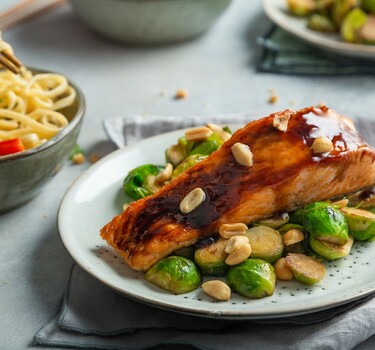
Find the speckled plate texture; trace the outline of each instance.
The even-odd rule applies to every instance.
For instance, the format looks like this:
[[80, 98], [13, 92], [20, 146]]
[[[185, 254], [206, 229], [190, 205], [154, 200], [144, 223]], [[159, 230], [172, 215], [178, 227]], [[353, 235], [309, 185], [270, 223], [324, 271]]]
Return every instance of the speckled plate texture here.
[[326, 309], [358, 299], [375, 291], [375, 265], [372, 260], [375, 255], [375, 243], [361, 242], [355, 243], [349, 256], [339, 260], [326, 262], [327, 272], [325, 279], [315, 286], [307, 286], [294, 281], [290, 282], [277, 282], [275, 293], [270, 297], [257, 300], [246, 299], [234, 293], [230, 302], [224, 303], [215, 301], [202, 293], [201, 289], [180, 295], [172, 295], [144, 281], [143, 273], [131, 270], [119, 255], [100, 238], [99, 233], [100, 228], [122, 211], [122, 204], [128, 200], [123, 193], [121, 187], [124, 176], [134, 167], [147, 163], [164, 163], [164, 150], [175, 142], [184, 132], [175, 131], [147, 139], [114, 152], [102, 159], [85, 172], [70, 188], [63, 199], [58, 213], [58, 226], [62, 241], [69, 253], [82, 268], [101, 281], [115, 290], [129, 297], [164, 309], [202, 316], [235, 319], [261, 319], [300, 315]]

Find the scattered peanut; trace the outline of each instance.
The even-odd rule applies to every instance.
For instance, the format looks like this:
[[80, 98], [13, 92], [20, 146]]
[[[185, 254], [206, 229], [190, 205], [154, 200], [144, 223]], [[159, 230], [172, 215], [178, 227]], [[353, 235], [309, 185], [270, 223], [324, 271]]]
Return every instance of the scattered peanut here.
[[270, 92], [270, 96], [268, 100], [268, 103], [273, 104], [277, 103], [279, 99], [279, 97], [277, 93], [272, 89], [270, 89], [269, 92]]
[[226, 244], [225, 251], [228, 255], [229, 254], [241, 247], [241, 246], [245, 244], [249, 244], [249, 240], [247, 236], [240, 235], [238, 236], [234, 236], [230, 238]]
[[202, 288], [205, 293], [215, 299], [222, 301], [226, 301], [230, 299], [231, 295], [231, 290], [229, 286], [223, 282], [219, 280], [212, 280], [206, 282], [202, 284]]
[[166, 155], [169, 159], [171, 163], [175, 166], [179, 165], [184, 159], [185, 157], [185, 152], [183, 148], [179, 143], [168, 148], [166, 152]]
[[289, 246], [296, 243], [300, 242], [304, 240], [304, 235], [302, 231], [298, 229], [292, 229], [288, 231], [283, 235], [283, 241], [286, 246]]
[[213, 134], [213, 131], [207, 127], [196, 127], [198, 128], [193, 128], [188, 130], [185, 132], [185, 136], [188, 141], [200, 141], [205, 140]]
[[234, 236], [242, 236], [246, 234], [246, 230], [248, 229], [247, 225], [246, 225], [242, 223], [233, 223], [229, 224], [222, 224], [219, 229], [219, 233], [222, 238], [228, 239]]
[[125, 211], [130, 205], [130, 203], [124, 203], [123, 206], [123, 211]]
[[224, 262], [228, 265], [235, 265], [239, 264], [244, 261], [248, 258], [250, 257], [252, 251], [251, 246], [250, 244], [243, 244], [237, 249], [230, 253]]
[[329, 152], [333, 150], [333, 144], [331, 140], [327, 137], [321, 136], [315, 139], [311, 147], [312, 151], [313, 149], [314, 154], [319, 154]]
[[253, 164], [253, 154], [251, 151], [249, 146], [245, 144], [237, 142], [231, 147], [231, 151], [238, 164], [245, 166], [251, 167]]
[[156, 175], [155, 182], [158, 184], [162, 184], [171, 178], [173, 172], [173, 168], [172, 164], [168, 163], [167, 163], [165, 167], [162, 171], [161, 170], [157, 176]]
[[75, 154], [72, 158], [72, 162], [75, 164], [81, 164], [85, 162], [85, 156], [81, 153], [77, 153], [79, 154]]
[[287, 113], [280, 114], [278, 113], [274, 116], [273, 121], [273, 127], [279, 130], [280, 131], [285, 132], [287, 129], [288, 123], [291, 116], [291, 114]]
[[275, 261], [274, 268], [277, 279], [287, 281], [295, 279], [292, 271], [288, 265], [287, 266], [286, 259], [283, 257]]
[[186, 89], [181, 89], [177, 90], [177, 91], [175, 95], [175, 99], [184, 99], [188, 97], [188, 93]]
[[347, 206], [349, 202], [349, 200], [345, 198], [334, 202], [332, 202], [332, 205], [338, 208], [339, 209], [341, 209]]
[[180, 204], [180, 211], [183, 213], [189, 213], [198, 207], [205, 200], [206, 196], [205, 192], [200, 188], [198, 187], [193, 190], [186, 195], [183, 199]]

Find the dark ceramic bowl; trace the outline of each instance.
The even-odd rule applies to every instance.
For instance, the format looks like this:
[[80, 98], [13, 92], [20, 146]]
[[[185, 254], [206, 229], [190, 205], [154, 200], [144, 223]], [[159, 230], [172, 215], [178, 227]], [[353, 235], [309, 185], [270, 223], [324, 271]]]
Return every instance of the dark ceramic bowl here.
[[[65, 161], [67, 161], [70, 153], [76, 142], [80, 129], [85, 109], [85, 102], [83, 94], [77, 86], [70, 81], [70, 85], [76, 90], [77, 94], [75, 102], [70, 106], [60, 111], [69, 119], [69, 124], [59, 133], [42, 145], [22, 152], [0, 157], [0, 213], [4, 213], [22, 205], [36, 196], [42, 189], [60, 170]], [[30, 69], [36, 73], [47, 73], [44, 71]]]

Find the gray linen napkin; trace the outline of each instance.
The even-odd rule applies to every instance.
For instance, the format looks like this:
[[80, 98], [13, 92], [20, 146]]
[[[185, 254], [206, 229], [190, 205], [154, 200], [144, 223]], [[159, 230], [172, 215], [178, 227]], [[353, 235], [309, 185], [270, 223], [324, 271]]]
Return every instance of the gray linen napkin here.
[[[363, 299], [323, 311], [306, 315], [279, 319], [256, 321], [233, 321], [203, 318], [175, 313], [148, 306], [129, 299], [113, 291], [77, 266], [73, 266], [60, 311], [56, 317], [38, 331], [34, 338], [34, 344], [40, 345], [90, 349], [147, 349], [158, 345], [166, 346], [191, 345], [199, 349], [236, 350], [253, 348], [258, 349], [351, 349], [375, 334], [375, 299], [372, 294]], [[137, 138], [141, 138], [162, 132], [204, 123], [209, 120], [222, 124], [242, 123], [249, 120], [249, 115], [237, 115], [233, 116], [206, 117], [177, 119], [167, 117], [140, 117], [107, 119], [104, 123], [105, 130], [112, 141], [119, 146], [135, 142]], [[356, 124], [370, 144], [375, 144], [375, 122], [371, 123], [358, 119]]]
[[269, 32], [262, 37], [258, 38], [258, 44], [263, 47], [263, 53], [258, 64], [258, 70], [263, 72], [298, 75], [320, 75], [324, 76], [339, 75], [364, 75], [375, 74], [375, 61], [356, 57], [350, 57], [327, 51], [314, 47], [286, 32], [279, 27], [273, 26]]

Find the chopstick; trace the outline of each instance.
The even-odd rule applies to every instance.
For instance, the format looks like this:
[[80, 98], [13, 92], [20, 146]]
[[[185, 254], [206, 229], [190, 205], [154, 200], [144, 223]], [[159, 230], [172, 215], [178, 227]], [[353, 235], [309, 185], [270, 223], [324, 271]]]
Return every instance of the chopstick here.
[[3, 31], [21, 23], [43, 14], [47, 12], [63, 5], [67, 3], [67, 0], [22, 0], [17, 4], [0, 13], [0, 30]]
[[0, 52], [1, 56], [0, 57], [0, 64], [15, 74], [19, 74], [20, 73], [20, 69], [23, 65], [11, 52], [7, 50], [4, 50]]

